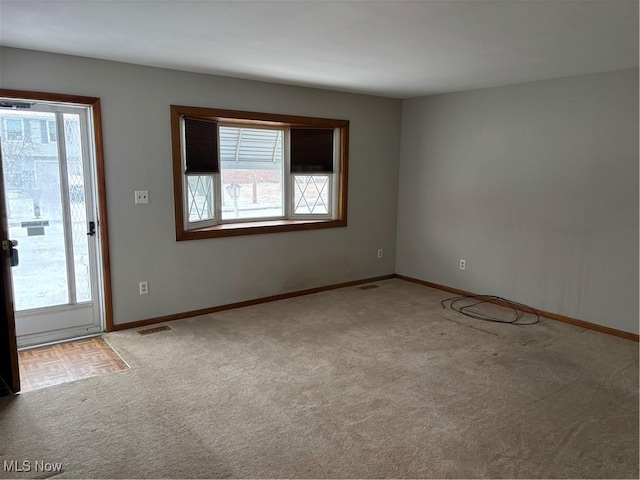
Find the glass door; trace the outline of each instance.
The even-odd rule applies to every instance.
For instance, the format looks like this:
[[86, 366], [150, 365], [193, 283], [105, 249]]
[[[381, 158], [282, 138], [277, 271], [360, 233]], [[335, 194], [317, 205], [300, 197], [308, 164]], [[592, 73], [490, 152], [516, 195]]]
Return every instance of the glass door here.
[[93, 192], [93, 148], [87, 108], [56, 104], [3, 101], [0, 110], [0, 139], [2, 143], [4, 183], [10, 238], [18, 241], [19, 265], [12, 269], [16, 317], [16, 331], [19, 347], [86, 335], [102, 331], [96, 226], [97, 217]]

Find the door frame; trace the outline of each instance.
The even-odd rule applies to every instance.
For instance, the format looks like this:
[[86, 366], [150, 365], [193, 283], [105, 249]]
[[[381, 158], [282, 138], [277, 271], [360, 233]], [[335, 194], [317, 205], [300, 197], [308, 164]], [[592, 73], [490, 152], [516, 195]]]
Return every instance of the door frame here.
[[[104, 327], [106, 332], [113, 331], [113, 313], [109, 247], [106, 196], [106, 187], [104, 163], [100, 98], [95, 97], [39, 92], [5, 89], [0, 89], [0, 97], [7, 98], [66, 103], [89, 107], [94, 139], [95, 155], [96, 198], [98, 215], [97, 230], [100, 239], [99, 246], [98, 259], [102, 273], [102, 293], [104, 320]], [[15, 328], [12, 336], [15, 343]]]
[[[11, 267], [9, 257], [9, 252], [0, 247], [0, 312], [1, 316], [0, 321], [0, 396], [4, 395], [4, 382], [11, 392], [16, 393], [20, 392], [20, 381], [18, 360], [17, 341], [15, 330], [15, 322]], [[8, 231], [8, 222], [6, 205], [4, 201], [0, 202], [0, 241], [9, 240]], [[0, 151], [0, 197], [4, 199], [4, 185], [1, 148]]]

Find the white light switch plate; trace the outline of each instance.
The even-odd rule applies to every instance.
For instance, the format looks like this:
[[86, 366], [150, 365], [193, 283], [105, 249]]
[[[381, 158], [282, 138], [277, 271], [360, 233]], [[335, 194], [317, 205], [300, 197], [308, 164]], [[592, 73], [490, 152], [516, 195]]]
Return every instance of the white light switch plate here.
[[148, 191], [135, 191], [135, 204], [148, 204], [149, 200]]

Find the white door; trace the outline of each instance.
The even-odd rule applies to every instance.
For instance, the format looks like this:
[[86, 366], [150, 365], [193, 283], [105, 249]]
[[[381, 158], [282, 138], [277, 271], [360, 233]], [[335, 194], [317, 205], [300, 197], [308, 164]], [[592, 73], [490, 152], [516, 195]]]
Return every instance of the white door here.
[[27, 346], [103, 332], [101, 300], [101, 274], [98, 260], [97, 209], [95, 197], [95, 148], [88, 107], [0, 98], [0, 139], [2, 143], [4, 186], [10, 239], [18, 241], [19, 264], [12, 269], [15, 304], [15, 321], [18, 346]]

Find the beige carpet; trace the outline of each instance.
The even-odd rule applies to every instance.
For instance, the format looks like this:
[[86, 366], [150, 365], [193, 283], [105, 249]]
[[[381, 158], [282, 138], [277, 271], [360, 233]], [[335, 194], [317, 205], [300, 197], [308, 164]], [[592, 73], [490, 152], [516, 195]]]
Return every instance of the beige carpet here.
[[[353, 287], [169, 323], [172, 330], [142, 336], [131, 330], [105, 336], [132, 369], [29, 392], [12, 398], [0, 398], [0, 461], [19, 460], [61, 462], [63, 471], [56, 478], [80, 477], [139, 478], [176, 477], [301, 478], [487, 478], [639, 478], [638, 344], [551, 320], [532, 326], [501, 325], [472, 320], [450, 310], [442, 310], [439, 301], [451, 295], [396, 279], [378, 282], [379, 288], [364, 290]], [[28, 473], [2, 472], [3, 477], [48, 477], [54, 473], [32, 471]]]

